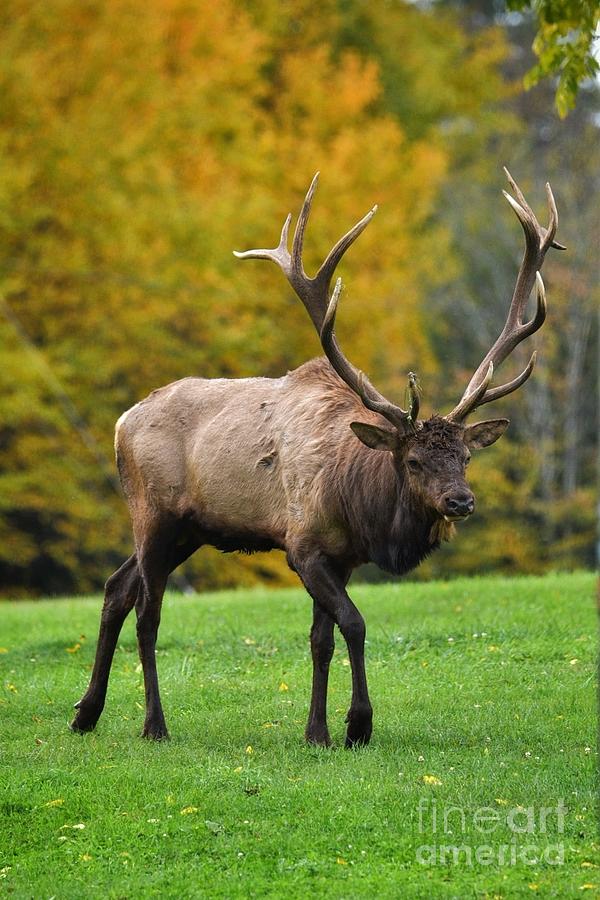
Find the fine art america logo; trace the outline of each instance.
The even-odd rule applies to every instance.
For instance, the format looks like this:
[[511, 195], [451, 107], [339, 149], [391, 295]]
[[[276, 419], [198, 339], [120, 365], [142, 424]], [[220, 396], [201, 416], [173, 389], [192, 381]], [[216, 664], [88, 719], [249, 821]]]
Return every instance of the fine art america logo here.
[[[547, 842], [548, 833], [563, 835], [566, 809], [561, 798], [554, 807], [519, 806], [501, 809], [486, 806], [467, 811], [463, 807], [439, 805], [434, 798], [421, 797], [417, 809], [419, 834], [428, 840], [416, 848], [416, 860], [424, 866], [475, 865], [513, 866], [519, 864], [535, 866], [540, 863], [559, 866], [564, 864], [564, 843], [560, 839], [554, 843]], [[507, 839], [498, 843], [498, 838], [503, 832]], [[494, 834], [494, 845], [488, 842]]]

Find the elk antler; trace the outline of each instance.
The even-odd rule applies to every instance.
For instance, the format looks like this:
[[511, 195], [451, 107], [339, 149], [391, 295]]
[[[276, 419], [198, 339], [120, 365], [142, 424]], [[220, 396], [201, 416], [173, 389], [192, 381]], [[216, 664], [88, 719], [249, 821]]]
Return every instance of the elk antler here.
[[273, 261], [281, 268], [290, 284], [305, 307], [319, 335], [323, 349], [332, 366], [345, 383], [356, 393], [367, 408], [379, 413], [402, 432], [408, 430], [416, 417], [417, 405], [415, 415], [411, 416], [415, 404], [411, 402], [411, 411], [407, 412], [389, 401], [375, 389], [365, 374], [356, 368], [341, 351], [333, 330], [342, 283], [338, 277], [331, 299], [328, 300], [331, 280], [338, 264], [346, 251], [367, 226], [377, 210], [376, 205], [335, 244], [313, 278], [305, 273], [302, 261], [304, 235], [319, 175], [317, 171], [306, 195], [294, 233], [291, 255], [288, 249], [288, 234], [292, 215], [288, 215], [282, 229], [279, 245], [273, 249], [258, 249], [233, 253], [239, 258], [267, 259]]
[[[459, 403], [445, 418], [452, 421], [462, 421], [479, 406], [507, 395], [522, 385], [530, 376], [536, 361], [535, 350], [522, 373], [507, 383], [493, 388], [489, 387], [494, 371], [524, 339], [536, 332], [542, 325], [546, 316], [546, 301], [544, 287], [540, 272], [547, 250], [551, 247], [562, 249], [567, 249], [554, 240], [558, 222], [558, 214], [550, 185], [546, 183], [546, 190], [549, 214], [548, 228], [541, 227], [518, 186], [505, 167], [505, 172], [516, 199], [503, 190], [504, 195], [515, 212], [524, 230], [526, 246], [505, 324], [499, 336], [474, 373]], [[535, 284], [537, 307], [533, 318], [527, 322], [523, 322], [528, 299]]]

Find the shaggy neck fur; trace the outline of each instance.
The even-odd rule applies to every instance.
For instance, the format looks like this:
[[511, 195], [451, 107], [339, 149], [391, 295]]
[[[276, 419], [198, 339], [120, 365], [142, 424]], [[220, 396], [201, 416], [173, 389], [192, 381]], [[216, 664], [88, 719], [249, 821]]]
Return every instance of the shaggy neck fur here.
[[405, 574], [414, 568], [449, 536], [449, 526], [433, 511], [427, 510], [417, 503], [396, 470], [391, 453], [360, 448], [358, 452], [346, 457], [345, 464], [338, 469], [338, 486], [346, 519], [354, 538], [357, 554], [361, 560], [374, 562], [381, 568], [394, 574]]

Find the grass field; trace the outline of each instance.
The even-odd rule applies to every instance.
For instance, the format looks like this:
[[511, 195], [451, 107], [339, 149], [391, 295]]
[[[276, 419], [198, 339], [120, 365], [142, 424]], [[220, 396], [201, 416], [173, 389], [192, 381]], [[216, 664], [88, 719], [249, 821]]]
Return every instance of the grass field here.
[[[0, 895], [41, 898], [249, 897], [424, 898], [600, 897], [599, 839], [596, 822], [596, 628], [592, 574], [513, 579], [479, 578], [442, 583], [353, 587], [352, 594], [368, 623], [367, 659], [376, 726], [370, 747], [356, 751], [314, 749], [302, 743], [310, 687], [309, 602], [301, 590], [231, 592], [193, 597], [167, 596], [157, 651], [163, 702], [172, 740], [158, 744], [140, 740], [143, 695], [132, 617], [126, 624], [115, 659], [107, 706], [95, 733], [82, 736], [67, 731], [73, 705], [86, 687], [94, 650], [100, 598], [0, 605], [0, 724], [1, 764]], [[338, 748], [343, 741], [350, 675], [342, 638], [337, 634], [330, 689], [330, 730]]]

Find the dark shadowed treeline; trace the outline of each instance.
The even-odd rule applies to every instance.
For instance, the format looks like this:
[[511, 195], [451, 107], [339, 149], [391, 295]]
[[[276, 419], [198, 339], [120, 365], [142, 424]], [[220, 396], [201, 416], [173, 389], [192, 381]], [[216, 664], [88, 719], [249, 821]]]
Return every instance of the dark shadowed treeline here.
[[[471, 465], [479, 512], [422, 572], [531, 571], [593, 563], [593, 479], [597, 425], [594, 403], [598, 291], [594, 249], [599, 162], [596, 96], [584, 85], [576, 111], [563, 122], [552, 112], [552, 84], [523, 95], [520, 77], [532, 64], [530, 27], [518, 17], [497, 21], [488, 3], [430, 7], [334, 0], [182, 2], [175, 0], [58, 0], [52, 3], [7, 0], [0, 13], [0, 592], [9, 596], [95, 590], [131, 550], [126, 507], [114, 485], [113, 424], [123, 410], [161, 384], [189, 374], [212, 376], [280, 375], [320, 351], [312, 325], [274, 267], [236, 262], [231, 250], [274, 244], [287, 211], [296, 210], [315, 170], [322, 173], [305, 255], [314, 266], [339, 235], [376, 202], [380, 211], [341, 266], [346, 286], [337, 328], [349, 356], [401, 403], [409, 368], [421, 377], [424, 413], [451, 409], [504, 319], [522, 249], [522, 233], [502, 195], [502, 163], [509, 167], [542, 217], [545, 179], [551, 179], [561, 216], [559, 235], [569, 252], [548, 258], [544, 272], [551, 312], [541, 334], [539, 370], [519, 394], [496, 405], [513, 420], [508, 436]], [[188, 564], [187, 577], [198, 587], [292, 579], [280, 554], [226, 557], [205, 549]]]

